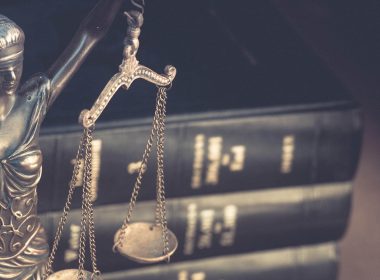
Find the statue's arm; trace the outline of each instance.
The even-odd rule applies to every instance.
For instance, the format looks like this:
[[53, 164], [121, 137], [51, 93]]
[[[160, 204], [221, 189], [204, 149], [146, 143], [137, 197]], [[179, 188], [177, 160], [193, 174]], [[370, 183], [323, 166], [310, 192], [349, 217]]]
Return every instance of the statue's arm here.
[[87, 56], [99, 40], [103, 38], [113, 21], [123, 2], [123, 0], [100, 0], [83, 21], [70, 43], [48, 71], [48, 76], [51, 82], [51, 95], [49, 99], [48, 107], [50, 107], [66, 85], [79, 68]]

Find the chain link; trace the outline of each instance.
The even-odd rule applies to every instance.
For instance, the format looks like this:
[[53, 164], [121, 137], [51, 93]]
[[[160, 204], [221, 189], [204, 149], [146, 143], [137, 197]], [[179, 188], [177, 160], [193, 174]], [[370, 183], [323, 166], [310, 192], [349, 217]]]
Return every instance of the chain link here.
[[[160, 123], [159, 128], [157, 134], [157, 175], [158, 179], [157, 194], [157, 206], [160, 210], [160, 223], [162, 231], [162, 236], [164, 248], [163, 253], [165, 255], [167, 255], [169, 251], [169, 247], [168, 232], [166, 214], [166, 208], [164, 174], [164, 155], [165, 129], [166, 107], [166, 102], [167, 96], [165, 88], [159, 88], [160, 108]], [[169, 255], [167, 260], [169, 261]]]
[[[84, 128], [76, 156], [72, 177], [69, 186], [69, 190], [67, 198], [59, 224], [55, 235], [51, 252], [47, 262], [43, 279], [46, 279], [52, 272], [52, 266], [61, 236], [68, 217], [76, 184], [77, 184], [82, 160], [84, 164], [83, 172], [82, 203], [81, 210], [80, 233], [79, 256], [79, 267], [78, 280], [84, 280], [85, 252], [87, 230], [89, 235], [89, 240], [91, 259], [92, 263], [93, 277], [97, 277], [101, 274], [97, 267], [96, 254], [94, 211], [91, 197], [92, 175], [92, 147], [94, 126], [88, 128]], [[151, 132], [144, 151], [138, 175], [135, 182], [128, 208], [127, 215], [122, 225], [120, 235], [114, 246], [121, 245], [125, 235], [125, 230], [130, 222], [133, 210], [135, 206], [144, 175], [151, 152], [155, 135], [157, 136], [156, 142], [157, 148], [157, 170], [156, 189], [157, 195], [156, 218], [156, 225], [161, 226], [163, 243], [164, 247], [163, 252], [165, 256], [169, 250], [168, 232], [166, 214], [166, 206], [164, 182], [164, 143], [166, 108], [166, 98], [167, 100], [166, 88], [160, 87], [159, 88], [156, 100], [156, 105]]]
[[137, 199], [142, 182], [142, 180], [151, 152], [155, 134], [157, 137], [157, 168], [156, 189], [157, 195], [156, 218], [156, 226], [161, 225], [164, 248], [163, 252], [165, 255], [169, 251], [166, 213], [165, 200], [163, 164], [164, 144], [164, 131], [165, 125], [164, 125], [166, 113], [166, 98], [167, 100], [166, 88], [160, 86], [156, 98], [156, 104], [154, 116], [152, 124], [152, 129], [145, 148], [141, 162], [142, 162], [135, 182], [128, 208], [126, 217], [123, 222], [120, 233], [117, 240], [114, 245], [113, 249], [115, 252], [118, 245], [122, 246], [125, 236], [125, 231], [129, 224]]
[[65, 226], [70, 208], [75, 187], [78, 181], [79, 173], [81, 169], [80, 165], [83, 159], [84, 164], [83, 177], [82, 200], [80, 230], [79, 258], [78, 279], [80, 280], [84, 280], [85, 252], [87, 230], [89, 235], [90, 251], [92, 264], [93, 276], [99, 277], [100, 273], [97, 267], [96, 260], [95, 228], [94, 223], [94, 211], [91, 198], [92, 174], [92, 146], [93, 138], [92, 133], [94, 129], [94, 126], [88, 128], [84, 128], [77, 153], [72, 178], [69, 185], [69, 191], [62, 215], [58, 225], [52, 248], [51, 253], [47, 262], [43, 279], [46, 279], [52, 272], [52, 266], [58, 246], [60, 240]]
[[158, 109], [159, 96], [157, 96], [154, 117], [153, 119], [151, 132], [149, 137], [142, 157], [141, 164], [139, 168], [138, 175], [135, 182], [132, 193], [131, 198], [129, 203], [126, 217], [123, 222], [119, 236], [113, 247], [113, 251], [116, 252], [116, 247], [120, 245], [122, 246], [125, 236], [125, 230], [130, 222], [131, 217], [134, 209], [142, 182], [143, 175], [147, 167], [147, 165], [153, 144], [154, 137], [157, 129], [158, 120], [159, 116], [159, 107]]
[[162, 88], [159, 88], [158, 94], [157, 98], [158, 98], [157, 106], [158, 110], [158, 122], [156, 130], [157, 136], [156, 144], [157, 148], [157, 164], [156, 185], [156, 196], [157, 200], [156, 207], [156, 226], [158, 226], [162, 225], [162, 216], [161, 197], [160, 199], [161, 193], [161, 187], [163, 178], [161, 173], [160, 154], [161, 139], [162, 121], [163, 111], [162, 100], [163, 102], [162, 95]]
[[96, 254], [95, 230], [94, 215], [94, 211], [92, 201], [92, 189], [91, 191], [92, 183], [92, 157], [93, 155], [92, 150], [92, 146], [93, 138], [92, 133], [94, 128], [90, 127], [87, 131], [88, 146], [85, 152], [85, 163], [84, 186], [84, 190], [86, 194], [86, 198], [84, 201], [87, 214], [89, 237], [90, 251], [92, 264], [93, 274], [99, 275], [100, 273], [97, 267]]
[[87, 231], [89, 236], [90, 253], [92, 264], [92, 276], [99, 276], [100, 272], [97, 267], [96, 258], [95, 228], [94, 221], [94, 211], [92, 202], [91, 198], [92, 176], [92, 146], [93, 138], [92, 134], [94, 129], [94, 125], [90, 127], [85, 129], [84, 160], [83, 188], [82, 199], [82, 208], [81, 227], [80, 234], [79, 257], [79, 272], [78, 279], [83, 280], [84, 274], [85, 257], [86, 239]]
[[61, 238], [65, 224], [66, 224], [71, 205], [72, 199], [76, 184], [77, 184], [80, 170], [81, 170], [80, 165], [83, 158], [85, 137], [85, 133], [83, 132], [75, 159], [75, 163], [71, 180], [70, 179], [68, 195], [64, 206], [62, 215], [58, 224], [52, 247], [51, 252], [47, 261], [44, 274], [42, 279], [46, 279], [52, 272], [52, 265], [54, 261], [56, 252], [57, 252], [59, 242]]

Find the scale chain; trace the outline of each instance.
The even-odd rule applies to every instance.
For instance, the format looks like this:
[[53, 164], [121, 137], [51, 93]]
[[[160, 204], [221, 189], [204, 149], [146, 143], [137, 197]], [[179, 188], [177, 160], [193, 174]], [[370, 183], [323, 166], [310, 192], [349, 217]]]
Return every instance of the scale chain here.
[[85, 133], [83, 132], [80, 142], [75, 160], [74, 170], [69, 185], [69, 189], [67, 199], [64, 207], [62, 216], [61, 217], [57, 228], [52, 247], [50, 255], [48, 259], [43, 277], [45, 280], [52, 272], [52, 266], [58, 246], [60, 240], [62, 235], [65, 224], [66, 224], [71, 205], [73, 194], [78, 180], [79, 174], [81, 167], [80, 167], [83, 156], [85, 141]]
[[[79, 264], [77, 274], [78, 280], [84, 280], [90, 272], [85, 270], [85, 252], [88, 238], [92, 268], [92, 279], [100, 277], [100, 272], [97, 267], [96, 254], [94, 210], [91, 198], [92, 194], [92, 147], [94, 126], [96, 121], [120, 86], [127, 90], [135, 79], [141, 78], [153, 83], [158, 87], [155, 110], [150, 134], [142, 157], [141, 164], [133, 189], [126, 216], [121, 227], [119, 235], [115, 242], [113, 249], [120, 245], [122, 247], [126, 234], [126, 230], [129, 225], [142, 183], [142, 179], [145, 172], [154, 142], [156, 136], [157, 153], [156, 204], [156, 224], [149, 229], [161, 228], [161, 234], [154, 240], [160, 242], [161, 237], [163, 244], [163, 255], [168, 262], [178, 243], [176, 238], [167, 227], [164, 170], [164, 145], [167, 91], [176, 75], [176, 69], [172, 66], [166, 66], [164, 75], [160, 75], [148, 68], [139, 64], [136, 58], [139, 43], [138, 39], [143, 21], [143, 10], [144, 2], [139, 6], [132, 0], [133, 5], [142, 8], [141, 12], [135, 11], [127, 12], [128, 20], [128, 27], [124, 50], [124, 57], [118, 73], [111, 78], [90, 110], [82, 110], [79, 120], [83, 127], [83, 134], [78, 149], [72, 177], [70, 182], [68, 195], [54, 239], [52, 251], [47, 262], [43, 279], [46, 280], [52, 272], [52, 266], [60, 239], [62, 235], [64, 226], [66, 224], [71, 205], [73, 194], [80, 170], [80, 166], [83, 161], [83, 177], [81, 215], [80, 225]], [[169, 245], [169, 232], [171, 234], [170, 245], [174, 248], [170, 253]]]
[[89, 236], [90, 251], [92, 264], [93, 273], [99, 276], [100, 272], [97, 267], [96, 254], [95, 232], [94, 215], [94, 211], [91, 196], [92, 196], [92, 192], [91, 188], [92, 184], [92, 157], [93, 155], [92, 150], [93, 134], [94, 127], [90, 127], [90, 128], [86, 130], [87, 132], [88, 145], [85, 151], [85, 160], [84, 189], [85, 193], [86, 191], [85, 207], [87, 212], [87, 216]]
[[83, 280], [84, 275], [85, 255], [86, 240], [87, 236], [86, 236], [88, 224], [88, 210], [87, 206], [88, 192], [88, 184], [87, 177], [89, 172], [90, 172], [88, 164], [90, 155], [89, 152], [89, 147], [91, 144], [89, 136], [91, 127], [84, 130], [85, 137], [84, 148], [84, 172], [83, 176], [82, 197], [81, 214], [80, 229], [80, 233], [79, 256], [79, 267], [78, 280]]
[[85, 136], [84, 153], [84, 170], [83, 179], [82, 202], [82, 207], [81, 228], [80, 235], [79, 258], [79, 270], [78, 279], [83, 280], [84, 274], [85, 256], [86, 238], [87, 230], [89, 235], [90, 252], [92, 264], [93, 275], [99, 276], [101, 272], [97, 269], [96, 258], [95, 229], [94, 228], [94, 212], [91, 197], [92, 173], [92, 146], [93, 138], [92, 133], [94, 129], [94, 126], [90, 126], [92, 127], [85, 128], [84, 132]]
[[[163, 116], [165, 116], [166, 92], [166, 88], [160, 86], [156, 99], [156, 104], [154, 116], [152, 124], [152, 130], [142, 157], [141, 164], [137, 178], [133, 189], [132, 194], [128, 208], [127, 215], [123, 222], [121, 228], [121, 232], [113, 248], [115, 252], [115, 247], [122, 243], [125, 237], [125, 231], [129, 224], [137, 199], [142, 182], [142, 178], [152, 149], [154, 136], [157, 135], [157, 143], [161, 147], [160, 143], [164, 141], [159, 140], [159, 134], [164, 132], [159, 132], [162, 130]], [[160, 187], [163, 182], [163, 173], [158, 166], [157, 175], [157, 196], [156, 219], [156, 223], [159, 222], [162, 226], [164, 224], [163, 233], [167, 236], [167, 228], [165, 231], [166, 220], [165, 216], [166, 212], [161, 205], [165, 205], [161, 201], [163, 200], [159, 197], [163, 194]], [[163, 238], [164, 246], [164, 253], [168, 252], [167, 237], [165, 238]], [[157, 159], [159, 159], [158, 152], [159, 148], [157, 145]], [[162, 161], [162, 167], [163, 165], [163, 159]], [[161, 166], [158, 162], [157, 164]]]
[[64, 226], [67, 221], [68, 213], [69, 213], [73, 195], [80, 170], [81, 159], [83, 159], [84, 165], [82, 203], [81, 232], [80, 235], [79, 260], [79, 268], [78, 279], [83, 280], [84, 275], [85, 253], [87, 227], [89, 234], [90, 250], [92, 262], [93, 274], [95, 276], [99, 276], [101, 272], [97, 269], [96, 260], [96, 250], [94, 228], [94, 212], [91, 198], [92, 152], [92, 139], [93, 141], [92, 133], [94, 128], [93, 127], [88, 128], [84, 128], [83, 133], [77, 153], [72, 177], [69, 188], [69, 192], [62, 216], [59, 223], [54, 240], [52, 250], [47, 263], [43, 279], [46, 279], [52, 272], [52, 266], [61, 236], [62, 236]]
[[156, 187], [156, 193], [157, 197], [156, 212], [156, 226], [158, 226], [163, 223], [162, 222], [162, 212], [161, 201], [160, 197], [161, 193], [160, 186], [161, 188], [161, 183], [163, 179], [160, 167], [160, 158], [159, 154], [161, 139], [162, 117], [162, 113], [163, 109], [162, 102], [161, 88], [159, 88], [158, 97], [157, 95], [158, 101], [157, 99], [158, 116], [156, 126], [157, 140], [156, 144], [157, 148], [157, 166]]
[[147, 167], [147, 163], [152, 149], [154, 136], [156, 132], [157, 122], [159, 115], [159, 109], [158, 105], [159, 99], [159, 95], [156, 98], [156, 106], [153, 120], [151, 133], [148, 139], [146, 147], [144, 151], [139, 170], [138, 175], [135, 182], [130, 201], [128, 206], [127, 215], [122, 224], [121, 229], [121, 233], [118, 239], [115, 243], [113, 247], [114, 251], [116, 251], [115, 249], [118, 244], [122, 244], [125, 234], [125, 230], [130, 222], [133, 210], [136, 203], [140, 188], [141, 188], [143, 174], [146, 167]]
[[[164, 139], [165, 128], [166, 106], [166, 100], [167, 98], [166, 89], [160, 86], [159, 91], [159, 95], [160, 101], [158, 106], [160, 110], [159, 123], [157, 134], [157, 179], [157, 206], [159, 209], [160, 216], [159, 219], [162, 231], [162, 236], [164, 248], [163, 252], [166, 256], [169, 250], [166, 214], [165, 187], [164, 189], [164, 145], [165, 137]], [[169, 256], [167, 260], [169, 262]]]
[[[94, 125], [87, 127], [84, 126], [83, 134], [81, 138], [77, 153], [72, 177], [69, 186], [69, 190], [63, 213], [59, 222], [53, 244], [51, 253], [47, 262], [43, 279], [46, 279], [52, 272], [52, 265], [63, 231], [64, 225], [66, 224], [71, 205], [73, 194], [80, 170], [80, 166], [83, 159], [84, 167], [82, 197], [82, 210], [80, 239], [78, 279], [83, 280], [84, 276], [86, 234], [88, 229], [93, 273], [92, 275], [96, 277], [100, 275], [96, 262], [96, 252], [94, 222], [94, 211], [91, 199], [92, 171], [92, 133], [94, 129]], [[123, 224], [121, 233], [115, 245], [117, 245], [123, 240], [124, 231], [129, 224], [133, 209], [136, 203], [138, 194], [141, 187], [142, 179], [152, 149], [154, 136], [157, 135], [157, 184], [156, 188], [157, 192], [157, 214], [156, 221], [161, 225], [164, 248], [163, 253], [166, 255], [169, 251], [165, 201], [164, 178], [163, 168], [165, 119], [166, 115], [166, 98], [167, 100], [166, 88], [160, 86], [156, 98], [156, 106], [153, 120], [151, 133], [142, 159], [142, 163], [139, 170], [139, 174], [136, 180], [128, 210], [128, 214]]]
[[45, 271], [44, 280], [51, 274], [52, 270], [52, 264], [54, 260], [56, 252], [58, 248], [58, 244], [61, 238], [63, 231], [64, 225], [66, 224], [68, 215], [69, 212], [76, 183], [77, 183], [80, 170], [81, 159], [83, 158], [83, 153], [84, 139], [85, 135], [83, 133], [77, 153], [74, 167], [74, 171], [69, 186], [69, 190], [66, 202], [64, 207], [63, 214], [59, 222], [53, 244], [50, 256], [49, 257]]

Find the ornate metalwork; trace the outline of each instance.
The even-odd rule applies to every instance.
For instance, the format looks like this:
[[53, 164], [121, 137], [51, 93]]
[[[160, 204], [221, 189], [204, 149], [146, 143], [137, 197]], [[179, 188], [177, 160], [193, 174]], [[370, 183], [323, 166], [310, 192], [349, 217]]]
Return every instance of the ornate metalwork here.
[[[156, 100], [156, 107], [152, 125], [152, 129], [143, 154], [142, 161], [132, 192], [126, 216], [120, 229], [116, 232], [114, 242], [113, 250], [134, 261], [145, 263], [153, 263], [165, 260], [169, 261], [171, 256], [177, 248], [178, 244], [175, 234], [169, 230], [167, 226], [164, 178], [164, 138], [165, 126], [167, 89], [171, 87], [172, 82], [176, 75], [176, 69], [172, 66], [165, 66], [165, 75], [161, 75], [146, 67], [140, 65], [136, 58], [139, 45], [139, 40], [138, 40], [143, 22], [143, 5], [134, 3], [137, 7], [141, 8], [141, 12], [135, 11], [125, 12], [127, 17], [129, 26], [125, 40], [124, 57], [123, 61], [119, 68], [119, 72], [110, 80], [91, 109], [82, 111], [80, 121], [84, 127], [88, 127], [92, 126], [119, 87], [123, 86], [126, 90], [136, 78], [141, 78], [155, 84], [158, 88]], [[147, 164], [155, 135], [157, 136], [157, 169], [156, 192], [157, 203], [156, 208], [156, 224], [144, 223], [130, 223], [133, 209], [137, 201], [138, 194], [141, 187], [141, 181], [143, 174], [143, 169]]]
[[[75, 277], [81, 280], [87, 278], [92, 273], [84, 270], [86, 241], [87, 233], [86, 226], [88, 230], [93, 279], [101, 275], [97, 267], [96, 260], [95, 230], [90, 188], [92, 175], [92, 134], [96, 121], [118, 89], [122, 86], [127, 90], [135, 79], [142, 78], [156, 84], [159, 88], [156, 99], [156, 108], [150, 137], [143, 155], [142, 165], [146, 165], [152, 147], [154, 135], [157, 134], [157, 158], [158, 164], [156, 194], [157, 192], [156, 224], [136, 223], [129, 225], [132, 210], [137, 200], [137, 196], [141, 185], [142, 167], [140, 167], [139, 174], [135, 184], [128, 209], [127, 216], [120, 230], [116, 233], [114, 246], [114, 250], [138, 262], [151, 263], [169, 259], [176, 249], [178, 245], [176, 237], [167, 227], [164, 182], [164, 139], [166, 108], [166, 87], [170, 86], [176, 74], [176, 69], [172, 66], [166, 66], [166, 75], [159, 75], [146, 67], [140, 66], [136, 58], [139, 42], [138, 38], [143, 21], [142, 12], [133, 11], [127, 14], [129, 26], [125, 40], [124, 55], [123, 61], [119, 68], [119, 73], [115, 74], [107, 84], [90, 110], [82, 110], [79, 121], [84, 127], [82, 138], [80, 142], [67, 198], [62, 215], [59, 221], [53, 242], [52, 250], [47, 263], [43, 279], [69, 279]], [[80, 159], [84, 160], [84, 165], [81, 222], [80, 229], [79, 260], [78, 270], [64, 270], [52, 273], [52, 266], [58, 246], [70, 209], [74, 190], [78, 177]], [[124, 246], [128, 240], [128, 247]], [[141, 236], [145, 237], [141, 241]]]
[[139, 44], [138, 38], [140, 34], [143, 21], [143, 17], [142, 13], [136, 11], [132, 11], [126, 14], [128, 17], [128, 25], [127, 34], [125, 39], [124, 56], [123, 60], [119, 68], [119, 72], [113, 76], [102, 91], [90, 110], [84, 110], [80, 117], [80, 121], [85, 127], [89, 127], [93, 125], [101, 114], [111, 99], [120, 87], [123, 87], [127, 91], [134, 80], [141, 78], [161, 87], [170, 86], [176, 75], [176, 68], [170, 65], [166, 66], [164, 70], [165, 74], [161, 75], [142, 65], [139, 65], [139, 62], [136, 58], [136, 54], [138, 50]]
[[0, 15], [0, 279], [12, 279], [16, 280], [41, 279], [48, 254], [48, 247], [44, 230], [37, 215], [37, 185], [41, 177], [42, 154], [38, 142], [38, 138], [40, 127], [48, 109], [77, 70], [98, 41], [105, 35], [123, 1], [119, 0], [100, 0], [96, 6], [85, 19], [71, 42], [62, 54], [49, 70], [47, 75], [37, 75], [31, 78], [18, 90], [22, 69], [24, 42], [24, 34], [21, 28], [5, 16]]

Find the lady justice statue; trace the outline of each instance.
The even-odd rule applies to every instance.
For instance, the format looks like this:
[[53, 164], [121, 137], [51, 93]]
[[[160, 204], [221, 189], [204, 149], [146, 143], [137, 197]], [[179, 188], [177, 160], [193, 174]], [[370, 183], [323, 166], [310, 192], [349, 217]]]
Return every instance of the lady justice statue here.
[[37, 216], [37, 185], [41, 176], [42, 155], [38, 143], [40, 126], [49, 108], [78, 69], [94, 46], [106, 33], [122, 3], [122, 0], [101, 0], [83, 21], [74, 37], [62, 54], [45, 75], [37, 75], [29, 79], [20, 88], [18, 87], [22, 72], [24, 44], [24, 33], [14, 22], [0, 14], [0, 279], [15, 279], [19, 280], [34, 279], [41, 279], [45, 262], [48, 255], [48, 247], [44, 230]]

